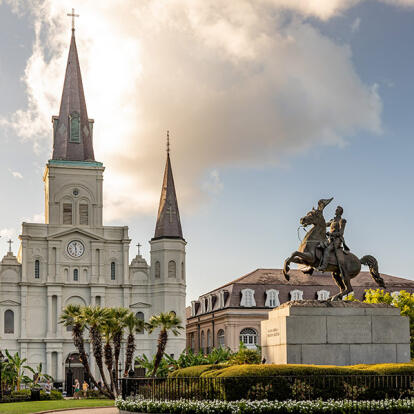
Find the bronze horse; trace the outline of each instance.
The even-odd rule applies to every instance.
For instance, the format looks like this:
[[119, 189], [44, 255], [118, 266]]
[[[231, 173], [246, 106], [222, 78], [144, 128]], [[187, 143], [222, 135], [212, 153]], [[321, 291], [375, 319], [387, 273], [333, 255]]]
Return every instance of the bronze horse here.
[[[320, 263], [323, 252], [319, 245], [327, 239], [326, 232], [326, 222], [323, 215], [324, 204], [317, 209], [314, 208], [310, 211], [304, 217], [300, 219], [300, 223], [305, 227], [309, 225], [314, 225], [306, 234], [298, 250], [292, 253], [290, 257], [285, 260], [284, 265], [283, 273], [286, 279], [289, 280], [290, 263], [294, 263], [306, 265], [311, 268], [303, 273], [313, 274], [313, 270], [317, 269]], [[358, 275], [361, 269], [361, 265], [369, 266], [370, 273], [374, 281], [381, 287], [385, 287], [384, 281], [378, 271], [378, 264], [376, 259], [372, 256], [368, 255], [364, 256], [360, 259], [352, 253], [345, 254], [341, 251], [337, 252], [338, 257], [341, 267], [339, 267], [337, 258], [334, 254], [329, 259], [327, 271], [331, 272], [334, 279], [341, 291], [329, 299], [333, 301], [342, 299], [346, 295], [352, 292], [351, 279]]]

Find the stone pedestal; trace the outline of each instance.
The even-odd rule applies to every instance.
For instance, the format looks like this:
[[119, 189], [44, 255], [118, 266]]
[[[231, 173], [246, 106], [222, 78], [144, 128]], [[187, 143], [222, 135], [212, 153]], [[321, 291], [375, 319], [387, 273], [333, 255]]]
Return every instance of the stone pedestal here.
[[288, 302], [269, 312], [269, 319], [261, 322], [261, 342], [263, 356], [267, 363], [290, 364], [346, 365], [384, 363], [402, 363], [410, 361], [410, 338], [408, 317], [401, 317], [398, 309], [389, 305], [352, 302], [308, 301]]

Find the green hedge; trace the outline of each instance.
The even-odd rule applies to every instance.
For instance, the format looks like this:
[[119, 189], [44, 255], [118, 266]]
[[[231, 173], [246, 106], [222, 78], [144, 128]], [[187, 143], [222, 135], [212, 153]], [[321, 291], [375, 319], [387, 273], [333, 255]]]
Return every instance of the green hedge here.
[[337, 366], [299, 365], [290, 364], [284, 365], [240, 365], [226, 366], [220, 365], [198, 366], [175, 371], [173, 377], [179, 378], [192, 377], [211, 379], [210, 382], [195, 383], [197, 389], [191, 390], [198, 395], [205, 393], [210, 396], [230, 401], [245, 398], [252, 400], [258, 400], [266, 398], [271, 400], [331, 398], [369, 399], [396, 398], [409, 395], [409, 384], [401, 385], [398, 379], [388, 378], [386, 387], [383, 378], [378, 381], [365, 377], [369, 375], [414, 375], [414, 363], [406, 364], [384, 364], [347, 366], [343, 367]]
[[174, 377], [239, 377], [243, 376], [250, 377], [254, 376], [307, 375], [402, 375], [414, 375], [414, 363], [407, 363], [403, 364], [376, 364], [370, 365], [364, 364], [349, 366], [331, 366], [288, 364], [264, 364], [234, 365], [230, 366], [222, 364], [197, 366], [180, 369], [173, 372], [170, 376]]
[[169, 374], [169, 377], [176, 378], [201, 377], [204, 373], [217, 370], [229, 366], [225, 364], [212, 364], [210, 365], [202, 365], [189, 367], [176, 370]]
[[[3, 395], [3, 402], [14, 402], [31, 401], [31, 389], [23, 389], [18, 391], [13, 391], [8, 395]], [[40, 400], [59, 400], [63, 399], [62, 393], [56, 390], [52, 390], [50, 394], [47, 394], [44, 390], [40, 390]]]

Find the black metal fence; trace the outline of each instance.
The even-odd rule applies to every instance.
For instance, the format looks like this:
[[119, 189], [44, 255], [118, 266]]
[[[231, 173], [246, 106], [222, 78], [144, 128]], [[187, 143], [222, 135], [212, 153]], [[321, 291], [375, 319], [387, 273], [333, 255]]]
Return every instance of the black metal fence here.
[[122, 378], [122, 398], [139, 397], [152, 400], [175, 400], [179, 399], [194, 400], [210, 400], [217, 399], [231, 401], [242, 399], [257, 400], [265, 399], [282, 401], [290, 399], [297, 400], [331, 399], [368, 400], [378, 400], [386, 398], [405, 398], [414, 396], [414, 375], [316, 375], [312, 376], [285, 376], [261, 377], [191, 378]]

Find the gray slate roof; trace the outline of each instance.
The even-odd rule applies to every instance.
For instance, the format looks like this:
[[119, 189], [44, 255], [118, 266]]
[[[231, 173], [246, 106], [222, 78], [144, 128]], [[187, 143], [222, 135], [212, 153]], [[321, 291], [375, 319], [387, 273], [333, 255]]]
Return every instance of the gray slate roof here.
[[[61, 102], [59, 116], [54, 118], [56, 123], [54, 130], [53, 159], [58, 160], [83, 161], [94, 161], [92, 130], [88, 117], [77, 50], [74, 32], [73, 29], [71, 39]], [[80, 142], [78, 143], [69, 141], [70, 127], [70, 116], [75, 113], [80, 114]]]
[[171, 164], [169, 152], [167, 154], [167, 158], [165, 168], [160, 200], [154, 237], [153, 240], [155, 239], [168, 238], [183, 239], [183, 237], [177, 200]]

